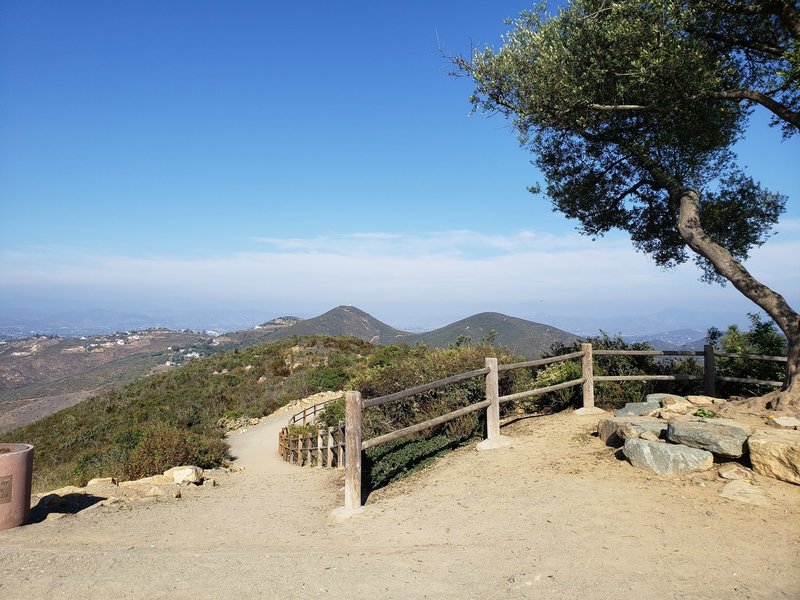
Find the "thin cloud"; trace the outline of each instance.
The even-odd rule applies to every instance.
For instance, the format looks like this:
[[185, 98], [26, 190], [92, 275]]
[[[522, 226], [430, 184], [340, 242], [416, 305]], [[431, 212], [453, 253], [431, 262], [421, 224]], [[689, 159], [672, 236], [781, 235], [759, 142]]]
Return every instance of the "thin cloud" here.
[[[416, 234], [374, 232], [304, 238], [267, 238], [260, 240], [263, 250], [197, 258], [99, 255], [74, 249], [38, 248], [27, 252], [0, 252], [3, 292], [21, 296], [43, 293], [98, 300], [104, 299], [174, 303], [189, 308], [206, 304], [231, 302], [241, 306], [312, 304], [321, 310], [339, 304], [418, 307], [420, 311], [450, 305], [477, 306], [499, 310], [506, 306], [534, 305], [545, 310], [600, 312], [640, 309], [651, 313], [665, 306], [697, 306], [741, 302], [737, 291], [698, 283], [698, 271], [688, 264], [666, 273], [646, 257], [633, 251], [627, 239], [610, 238], [595, 242], [576, 234], [559, 236], [524, 230], [508, 236], [488, 235], [473, 231], [461, 230]], [[800, 290], [795, 259], [800, 253], [800, 241], [776, 238], [754, 252], [748, 264], [754, 274], [796, 305]]]

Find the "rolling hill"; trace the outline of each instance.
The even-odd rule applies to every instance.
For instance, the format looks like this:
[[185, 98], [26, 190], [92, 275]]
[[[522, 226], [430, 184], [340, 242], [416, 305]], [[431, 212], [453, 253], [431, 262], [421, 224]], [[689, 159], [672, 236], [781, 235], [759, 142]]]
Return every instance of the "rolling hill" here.
[[[371, 343], [382, 344], [402, 343], [414, 335], [396, 329], [376, 319], [367, 313], [353, 306], [339, 306], [317, 317], [301, 320], [287, 327], [276, 330], [264, 336], [263, 341], [272, 341], [295, 336], [317, 335], [340, 336], [353, 336]], [[239, 332], [232, 334], [228, 334], [224, 338], [237, 339]]]
[[507, 347], [515, 353], [531, 358], [539, 357], [550, 348], [553, 343], [558, 342], [568, 344], [578, 340], [578, 336], [548, 325], [538, 323], [494, 312], [486, 312], [471, 316], [441, 328], [425, 333], [411, 335], [406, 343], [415, 343], [419, 340], [433, 347], [445, 347], [454, 342], [461, 336], [468, 336], [474, 342], [484, 339], [494, 330], [494, 343]]
[[186, 361], [211, 355], [221, 350], [243, 348], [297, 336], [321, 335], [332, 336], [352, 336], [371, 343], [383, 345], [398, 343], [413, 345], [421, 342], [431, 347], [447, 347], [466, 335], [474, 343], [488, 338], [493, 330], [494, 343], [507, 347], [516, 354], [536, 359], [555, 342], [572, 343], [578, 337], [554, 327], [493, 312], [481, 313], [429, 332], [411, 333], [394, 328], [353, 306], [340, 306], [311, 319], [284, 316], [249, 329], [231, 332], [215, 338], [191, 331], [175, 332], [164, 328], [79, 338], [44, 336], [0, 342], [0, 431], [16, 425], [34, 420], [80, 401], [107, 388], [126, 384], [155, 370], [167, 370]]
[[267, 342], [295, 336], [318, 335], [343, 336], [353, 336], [372, 343], [383, 345], [397, 343], [412, 345], [421, 342], [433, 347], [446, 347], [456, 342], [462, 336], [468, 336], [473, 343], [485, 339], [493, 329], [495, 343], [505, 346], [518, 354], [533, 358], [540, 356], [555, 342], [570, 343], [578, 339], [575, 335], [554, 327], [494, 312], [480, 313], [435, 330], [421, 333], [412, 333], [395, 329], [354, 306], [339, 306], [315, 318], [299, 320], [290, 325], [267, 332], [260, 330], [251, 330], [230, 333], [216, 340], [221, 346], [229, 347], [256, 339], [260, 342]]

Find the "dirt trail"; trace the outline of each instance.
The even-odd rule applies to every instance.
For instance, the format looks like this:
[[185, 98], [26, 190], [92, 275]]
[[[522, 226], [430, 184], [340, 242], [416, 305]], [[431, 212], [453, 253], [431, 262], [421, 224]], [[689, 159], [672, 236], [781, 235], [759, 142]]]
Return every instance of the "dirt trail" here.
[[342, 503], [341, 473], [286, 465], [270, 459], [279, 417], [230, 440], [245, 470], [220, 480], [220, 487], [191, 489], [179, 500], [162, 500], [125, 509], [106, 507], [72, 517], [0, 532], [0, 598], [329, 598], [473, 598], [690, 599], [800, 598], [800, 487], [760, 477], [756, 481], [771, 503], [767, 508], [743, 504], [718, 496], [720, 485], [712, 476], [702, 486], [687, 479], [650, 478], [618, 459], [591, 434], [597, 418], [564, 414], [521, 421], [503, 429], [514, 442], [511, 447], [481, 453], [463, 447], [404, 482], [371, 494], [365, 512], [339, 524], [329, 524], [327, 514]]

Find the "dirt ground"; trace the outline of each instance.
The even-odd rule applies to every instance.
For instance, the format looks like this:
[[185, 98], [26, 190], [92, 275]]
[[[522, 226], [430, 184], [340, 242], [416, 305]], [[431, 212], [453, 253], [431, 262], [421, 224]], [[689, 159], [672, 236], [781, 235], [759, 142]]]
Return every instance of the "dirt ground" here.
[[720, 497], [715, 471], [702, 478], [658, 478], [634, 469], [592, 435], [599, 417], [581, 417], [568, 413], [519, 421], [502, 429], [513, 446], [480, 453], [469, 447], [453, 452], [411, 478], [371, 494], [364, 511], [341, 523], [331, 523], [329, 513], [343, 502], [342, 472], [296, 467], [281, 462], [276, 456], [276, 432], [289, 413], [281, 413], [229, 441], [243, 471], [220, 477], [219, 487], [187, 488], [182, 498], [103, 507], [62, 518], [0, 532], [0, 599], [59, 598], [391, 598], [470, 599], [521, 598], [572, 599], [800, 599], [800, 487], [758, 476], [755, 483], [769, 499], [769, 507], [755, 506]]

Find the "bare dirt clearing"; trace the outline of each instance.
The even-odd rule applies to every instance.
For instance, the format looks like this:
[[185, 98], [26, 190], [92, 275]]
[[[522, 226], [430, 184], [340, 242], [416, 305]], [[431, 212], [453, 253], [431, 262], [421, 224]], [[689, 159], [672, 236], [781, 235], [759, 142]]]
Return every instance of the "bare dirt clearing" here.
[[691, 480], [650, 477], [621, 461], [592, 434], [598, 419], [568, 413], [520, 421], [503, 429], [514, 446], [478, 454], [471, 448], [460, 449], [410, 479], [371, 494], [364, 512], [340, 524], [329, 524], [328, 513], [342, 503], [341, 473], [289, 466], [276, 459], [276, 430], [289, 414], [284, 412], [231, 440], [245, 470], [225, 477], [216, 488], [188, 488], [184, 497], [119, 508], [108, 506], [70, 517], [0, 532], [0, 598], [230, 598], [303, 598], [347, 596], [355, 598], [638, 598], [691, 599], [800, 598], [800, 487], [762, 477], [756, 479], [771, 505], [760, 507], [721, 498], [714, 470], [701, 485]]

